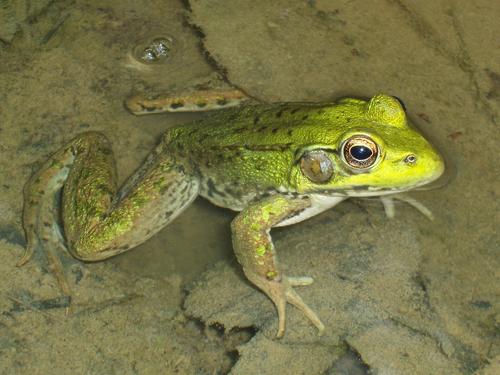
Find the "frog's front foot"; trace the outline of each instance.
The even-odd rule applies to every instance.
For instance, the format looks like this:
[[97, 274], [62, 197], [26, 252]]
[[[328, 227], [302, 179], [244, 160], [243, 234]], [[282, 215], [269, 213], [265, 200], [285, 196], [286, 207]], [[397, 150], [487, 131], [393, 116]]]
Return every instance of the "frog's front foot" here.
[[421, 203], [415, 199], [404, 194], [398, 193], [399, 194], [394, 194], [386, 196], [381, 196], [380, 199], [383, 205], [386, 216], [390, 219], [394, 218], [395, 214], [394, 200], [398, 200], [408, 204], [417, 210], [428, 219], [433, 222], [434, 217], [431, 211], [425, 206]]
[[278, 329], [276, 337], [280, 338], [284, 336], [286, 321], [286, 304], [289, 303], [296, 307], [315, 325], [319, 332], [319, 336], [323, 334], [325, 327], [314, 311], [304, 302], [300, 296], [294, 289], [295, 286], [303, 286], [312, 284], [314, 280], [310, 277], [290, 277], [284, 276], [279, 280], [270, 280], [259, 275], [251, 275], [247, 274], [248, 279], [261, 289], [273, 302], [277, 308], [278, 316]]

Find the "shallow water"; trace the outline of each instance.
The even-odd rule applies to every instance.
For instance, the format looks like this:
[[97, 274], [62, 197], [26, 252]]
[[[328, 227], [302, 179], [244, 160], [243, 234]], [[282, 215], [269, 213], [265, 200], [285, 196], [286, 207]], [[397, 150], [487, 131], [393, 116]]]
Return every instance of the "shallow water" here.
[[[498, 139], [500, 83], [500, 50], [496, 44], [500, 6], [496, 2], [451, 0], [430, 4], [396, 0], [331, 2], [327, 1], [149, 1], [30, 2], [26, 1], [0, 1], [0, 242], [3, 259], [0, 266], [0, 373], [204, 373], [262, 374], [271, 373], [324, 374], [376, 372], [383, 374], [492, 374], [500, 372], [499, 311], [499, 166], [495, 158]], [[101, 130], [112, 140], [121, 180], [139, 165], [165, 129], [204, 116], [188, 114], [133, 116], [124, 109], [123, 101], [132, 94], [164, 92], [180, 94], [202, 87], [226, 87], [228, 81], [261, 101], [327, 101], [342, 95], [370, 96], [383, 91], [404, 100], [410, 117], [446, 157], [448, 172], [440, 187], [412, 194], [435, 213], [433, 223], [407, 205], [398, 205], [395, 220], [387, 220], [378, 200], [352, 200], [308, 221], [273, 232], [279, 256], [289, 273], [314, 276], [316, 283], [299, 291], [328, 325], [324, 337], [318, 338], [313, 327], [290, 306], [285, 339], [273, 340], [277, 323], [273, 305], [246, 281], [232, 255], [229, 224], [234, 214], [199, 200], [166, 229], [136, 249], [103, 263], [82, 264], [66, 256], [64, 260], [74, 295], [71, 315], [67, 316], [64, 301], [58, 301], [59, 291], [41, 253], [23, 269], [14, 267], [24, 244], [21, 223], [22, 187], [39, 162], [80, 131]], [[136, 63], [131, 54], [156, 37], [173, 37], [172, 54], [156, 64]]]

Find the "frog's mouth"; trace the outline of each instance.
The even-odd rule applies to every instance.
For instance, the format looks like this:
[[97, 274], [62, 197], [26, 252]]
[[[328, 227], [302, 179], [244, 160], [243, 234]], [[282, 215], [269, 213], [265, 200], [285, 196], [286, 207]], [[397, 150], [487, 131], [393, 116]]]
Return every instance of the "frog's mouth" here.
[[327, 189], [320, 191], [315, 191], [314, 194], [329, 196], [350, 197], [369, 197], [387, 195], [400, 193], [409, 191], [428, 184], [438, 178], [439, 176], [434, 178], [422, 181], [418, 183], [403, 187], [380, 187], [368, 185], [362, 185], [352, 186], [346, 187], [342, 189]]
[[405, 192], [409, 190], [412, 190], [415, 186], [410, 187], [406, 188], [380, 188], [369, 186], [359, 186], [343, 190], [342, 193], [343, 196], [354, 197], [367, 197], [387, 195], [400, 193]]

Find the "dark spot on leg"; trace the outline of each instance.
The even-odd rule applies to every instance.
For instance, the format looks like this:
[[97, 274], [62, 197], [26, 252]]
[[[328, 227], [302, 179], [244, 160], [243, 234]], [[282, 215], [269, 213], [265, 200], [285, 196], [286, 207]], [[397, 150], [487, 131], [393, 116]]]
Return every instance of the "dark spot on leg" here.
[[190, 186], [187, 183], [182, 189], [180, 193], [183, 197], [187, 191], [188, 190]]
[[170, 103], [170, 108], [172, 109], [176, 109], [184, 107], [184, 103], [182, 102], [175, 102], [171, 104]]
[[79, 284], [79, 283], [83, 278], [84, 276], [82, 268], [78, 266], [76, 266], [71, 268], [71, 272], [74, 276], [75, 280], [75, 284]]
[[264, 192], [260, 194], [259, 197], [261, 198], [265, 198], [271, 196], [271, 193], [269, 192]]
[[105, 155], [110, 155], [112, 154], [112, 150], [110, 148], [106, 147], [102, 147], [98, 150], [101, 152]]
[[307, 120], [309, 116], [308, 115], [304, 115], [301, 120], [303, 121]]
[[218, 190], [217, 189], [212, 179], [208, 179], [207, 181], [207, 185], [208, 195], [213, 198], [214, 194], [224, 197], [225, 195], [226, 194]]
[[169, 183], [168, 183], [160, 188], [159, 191], [160, 195], [163, 195], [168, 191], [172, 184], [172, 182], [171, 182]]
[[[242, 196], [242, 194], [241, 190], [237, 189], [229, 188], [231, 187], [226, 187], [225, 189], [225, 193], [226, 191], [228, 197], [235, 199], [241, 200]], [[227, 199], [226, 201], [228, 201]]]
[[141, 104], [140, 105], [142, 110], [145, 110], [147, 112], [153, 112], [157, 110], [157, 107], [153, 106], [148, 106]]
[[109, 185], [105, 184], [100, 184], [96, 186], [96, 190], [97, 189], [101, 192], [109, 195], [113, 195], [113, 192], [110, 190]]
[[259, 116], [255, 116], [253, 122], [255, 126], [260, 120], [260, 117]]
[[226, 105], [228, 102], [226, 98], [219, 98], [216, 100], [216, 104], [222, 106]]

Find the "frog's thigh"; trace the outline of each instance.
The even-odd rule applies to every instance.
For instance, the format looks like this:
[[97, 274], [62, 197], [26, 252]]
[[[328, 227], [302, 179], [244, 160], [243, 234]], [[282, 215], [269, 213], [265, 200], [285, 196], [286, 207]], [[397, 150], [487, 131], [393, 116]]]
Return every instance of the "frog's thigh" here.
[[93, 260], [92, 256], [88, 259], [80, 256], [79, 249], [75, 245], [80, 237], [88, 235], [90, 229], [101, 221], [111, 209], [113, 200], [117, 192], [116, 171], [114, 156], [109, 142], [103, 134], [91, 132], [80, 135], [72, 142], [76, 143], [74, 160], [63, 188], [61, 213], [68, 249], [75, 257], [85, 260]]
[[159, 231], [182, 212], [198, 196], [199, 184], [198, 180], [185, 172], [185, 170], [165, 148], [164, 144], [160, 143], [143, 164], [128, 180], [115, 195], [114, 180], [111, 175], [112, 169], [106, 169], [106, 164], [111, 162], [106, 154], [92, 158], [92, 165], [85, 159], [81, 161], [81, 165], [72, 169], [68, 178], [68, 189], [65, 185], [63, 197], [63, 214], [67, 241], [70, 252], [79, 259], [89, 261], [103, 260], [133, 248], [142, 243]]
[[236, 217], [232, 223], [233, 239], [233, 244], [236, 255], [248, 279], [263, 291], [275, 304], [278, 314], [278, 328], [277, 337], [283, 336], [285, 329], [286, 313], [286, 303], [290, 303], [300, 309], [304, 314], [318, 329], [321, 334], [325, 327], [317, 316], [293, 289], [294, 286], [311, 284], [313, 280], [309, 277], [288, 277], [281, 272], [269, 231], [272, 227], [310, 207], [311, 201], [307, 199], [297, 199], [289, 198], [279, 195], [275, 195], [249, 206]]

